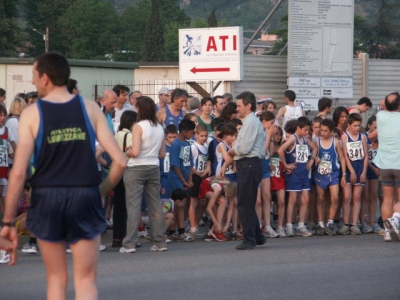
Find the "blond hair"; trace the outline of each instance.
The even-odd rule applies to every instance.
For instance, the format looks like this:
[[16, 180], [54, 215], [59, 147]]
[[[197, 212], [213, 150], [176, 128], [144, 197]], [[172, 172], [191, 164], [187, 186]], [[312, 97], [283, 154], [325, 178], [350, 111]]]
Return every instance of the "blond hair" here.
[[23, 109], [27, 107], [27, 105], [24, 99], [20, 97], [15, 97], [11, 103], [9, 111], [9, 115], [12, 116], [20, 116], [21, 113]]

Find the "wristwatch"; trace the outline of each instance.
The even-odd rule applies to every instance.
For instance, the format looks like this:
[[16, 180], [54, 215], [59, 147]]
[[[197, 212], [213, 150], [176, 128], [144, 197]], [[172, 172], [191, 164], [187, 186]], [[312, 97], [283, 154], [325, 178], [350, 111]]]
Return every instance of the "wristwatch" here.
[[15, 222], [3, 222], [3, 220], [0, 224], [1, 227], [7, 226], [10, 227], [15, 227]]

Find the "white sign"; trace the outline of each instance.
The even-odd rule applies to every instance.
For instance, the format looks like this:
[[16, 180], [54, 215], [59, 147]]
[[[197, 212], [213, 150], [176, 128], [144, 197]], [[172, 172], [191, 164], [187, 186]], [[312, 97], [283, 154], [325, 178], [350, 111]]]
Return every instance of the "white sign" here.
[[318, 86], [318, 88], [290, 88], [296, 93], [296, 97], [297, 99], [302, 98], [306, 98], [321, 97], [321, 90]]
[[320, 78], [302, 77], [289, 77], [289, 86], [294, 87], [320, 87], [321, 85], [321, 80]]
[[179, 29], [179, 66], [180, 80], [185, 81], [211, 80], [212, 81], [238, 81], [243, 79], [243, 64], [242, 60], [243, 50], [242, 27], [221, 27], [217, 28]]
[[351, 87], [353, 86], [353, 82], [352, 78], [322, 78], [322, 87]]
[[318, 98], [299, 98], [301, 99], [296, 99], [296, 103], [298, 100], [298, 103], [303, 102], [304, 104], [304, 111], [314, 110], [318, 110]]
[[321, 90], [321, 94], [323, 97], [342, 98], [352, 98], [353, 96], [353, 88], [338, 88], [335, 87], [331, 88], [322, 88]]

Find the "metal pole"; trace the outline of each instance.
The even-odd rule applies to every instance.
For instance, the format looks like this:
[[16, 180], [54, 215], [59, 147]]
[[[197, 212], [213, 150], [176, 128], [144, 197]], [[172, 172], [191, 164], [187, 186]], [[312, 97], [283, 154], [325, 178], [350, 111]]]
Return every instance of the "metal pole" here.
[[250, 39], [246, 45], [243, 50], [243, 52], [245, 52], [258, 34], [264, 27], [269, 20], [273, 15], [275, 12], [279, 7], [282, 4], [283, 0], [279, 0], [271, 11], [259, 27]]
[[213, 97], [214, 96], [214, 92], [215, 90], [213, 88], [213, 81], [210, 81], [210, 97]]
[[49, 52], [49, 28], [50, 27], [46, 26], [45, 42], [45, 52]]
[[286, 42], [285, 46], [282, 48], [278, 54], [279, 57], [283, 52], [284, 52], [288, 45], [288, 42]]

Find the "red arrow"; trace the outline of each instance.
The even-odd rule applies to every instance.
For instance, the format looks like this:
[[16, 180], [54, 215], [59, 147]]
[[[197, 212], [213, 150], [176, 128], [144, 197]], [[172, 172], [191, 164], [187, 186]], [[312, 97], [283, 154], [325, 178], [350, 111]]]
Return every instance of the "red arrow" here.
[[230, 70], [230, 68], [199, 68], [193, 67], [190, 71], [195, 74], [197, 73], [195, 72], [229, 72]]

